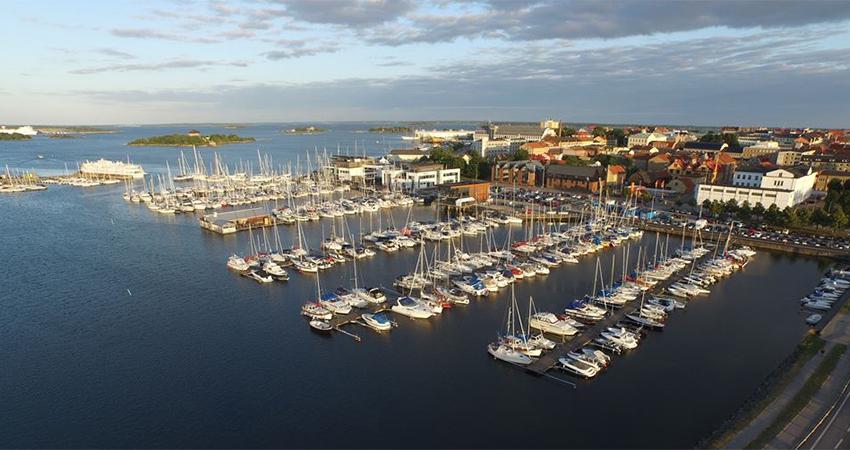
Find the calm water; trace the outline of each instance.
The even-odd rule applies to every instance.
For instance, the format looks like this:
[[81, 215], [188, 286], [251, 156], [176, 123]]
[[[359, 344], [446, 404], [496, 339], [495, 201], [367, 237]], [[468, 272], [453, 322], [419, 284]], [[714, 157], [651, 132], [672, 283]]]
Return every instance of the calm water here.
[[[229, 253], [247, 251], [247, 235], [223, 237], [201, 231], [192, 216], [164, 217], [120, 200], [121, 186], [84, 190], [52, 185], [47, 192], [0, 196], [0, 246], [3, 256], [0, 313], [0, 447], [689, 447], [723, 421], [794, 347], [805, 329], [796, 299], [808, 292], [826, 265], [816, 260], [759, 253], [746, 270], [715, 285], [711, 295], [692, 302], [685, 311], [676, 312], [665, 332], [651, 334], [635, 352], [616, 359], [610, 371], [573, 389], [489, 359], [484, 346], [499, 331], [507, 297], [506, 291], [425, 322], [398, 318], [399, 327], [386, 336], [350, 327], [364, 338], [360, 344], [340, 334], [325, 338], [311, 332], [298, 313], [303, 300], [314, 295], [315, 279], [294, 274], [290, 283], [262, 286], [228, 272], [224, 264]], [[162, 163], [175, 149], [114, 148], [109, 142], [126, 142], [132, 133], [160, 134], [162, 129], [139, 128], [122, 134], [68, 141], [0, 144], [0, 158], [19, 168], [41, 163], [34, 154], [52, 155], [53, 169], [75, 160], [126, 154], [145, 165]], [[578, 265], [556, 269], [548, 278], [517, 283], [517, 295], [524, 308], [530, 294], [541, 309], [555, 310], [591, 288], [596, 259], [586, 258]], [[409, 250], [393, 255], [381, 254], [357, 266], [364, 282], [386, 285], [413, 266], [418, 252]], [[270, 142], [298, 139], [298, 144], [260, 145], [281, 163], [332, 136], [273, 137]], [[351, 285], [352, 267], [350, 263], [321, 274], [323, 286]], [[312, 244], [320, 240], [323, 227], [318, 222], [304, 227]], [[415, 218], [434, 217], [431, 208], [414, 208]], [[221, 149], [251, 156], [257, 147]], [[284, 242], [293, 240], [293, 228], [280, 228]], [[609, 270], [612, 251], [602, 252], [603, 267]], [[653, 236], [646, 236], [643, 244], [652, 249]], [[359, 219], [348, 219], [356, 234]], [[394, 211], [400, 224], [407, 212]], [[254, 129], [235, 133], [258, 136]], [[341, 136], [361, 136], [349, 130]]]

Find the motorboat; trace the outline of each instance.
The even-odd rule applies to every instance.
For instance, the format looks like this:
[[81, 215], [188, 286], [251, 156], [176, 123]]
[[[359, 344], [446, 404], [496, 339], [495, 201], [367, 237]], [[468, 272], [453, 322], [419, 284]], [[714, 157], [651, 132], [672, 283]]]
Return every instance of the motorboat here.
[[227, 267], [230, 269], [242, 272], [249, 270], [250, 266], [245, 260], [245, 259], [237, 255], [233, 255], [228, 258]]
[[344, 315], [350, 313], [352, 309], [350, 305], [336, 294], [331, 292], [323, 293], [319, 301], [320, 305], [335, 314], [340, 314]]
[[397, 299], [396, 304], [392, 306], [391, 311], [413, 318], [429, 318], [433, 316], [434, 312], [428, 306], [416, 299], [410, 296], [402, 296]]
[[458, 288], [448, 288], [439, 286], [435, 288], [436, 294], [453, 303], [458, 304], [469, 304], [469, 298], [463, 291]]
[[549, 333], [561, 336], [571, 336], [577, 334], [578, 330], [567, 322], [567, 321], [559, 319], [555, 314], [546, 312], [537, 312], [539, 313], [532, 314], [529, 319], [529, 326], [538, 330]]
[[270, 275], [264, 274], [259, 271], [255, 270], [251, 270], [243, 274], [246, 276], [262, 284], [266, 283], [270, 283], [274, 281]]
[[311, 319], [309, 322], [310, 327], [314, 330], [320, 332], [327, 333], [331, 331], [332, 327], [329, 322], [321, 319]]
[[561, 368], [565, 370], [586, 378], [593, 378], [599, 371], [597, 368], [585, 362], [567, 356], [559, 358], [558, 360], [561, 365]]
[[638, 342], [636, 336], [621, 327], [619, 328], [609, 328], [601, 333], [601, 336], [617, 344], [625, 349], [633, 349], [638, 346]]
[[263, 263], [262, 270], [266, 273], [277, 279], [284, 280], [288, 280], [289, 277], [286, 271], [277, 264], [270, 260]]
[[369, 302], [374, 304], [378, 304], [382, 303], [386, 301], [386, 297], [383, 291], [379, 288], [375, 287], [376, 288], [356, 288], [351, 291], [359, 297]]
[[820, 322], [822, 319], [822, 315], [818, 314], [812, 314], [806, 318], [806, 323], [813, 326]]
[[335, 292], [339, 297], [351, 306], [357, 308], [365, 308], [370, 304], [367, 300], [355, 294], [354, 292], [342, 287], [338, 287]]
[[497, 343], [490, 343], [488, 346], [488, 353], [497, 359], [514, 364], [523, 365], [530, 365], [534, 360], [529, 356], [511, 348], [505, 344]]
[[383, 312], [373, 313], [375, 314], [367, 313], [361, 314], [362, 320], [370, 327], [378, 331], [388, 331], [392, 329], [393, 324], [387, 315]]

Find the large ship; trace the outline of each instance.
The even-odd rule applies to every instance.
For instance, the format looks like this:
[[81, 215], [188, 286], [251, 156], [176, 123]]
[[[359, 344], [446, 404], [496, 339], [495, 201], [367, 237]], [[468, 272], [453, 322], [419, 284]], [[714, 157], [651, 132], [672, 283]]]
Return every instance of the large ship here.
[[6, 128], [6, 126], [0, 126], [0, 133], [5, 134], [19, 134], [27, 136], [33, 136], [37, 134], [37, 130], [36, 130], [31, 126], [23, 126], [16, 128]]
[[85, 161], [80, 166], [80, 173], [84, 175], [91, 175], [100, 177], [140, 179], [144, 177], [145, 173], [140, 165], [110, 160], [101, 159], [96, 161]]

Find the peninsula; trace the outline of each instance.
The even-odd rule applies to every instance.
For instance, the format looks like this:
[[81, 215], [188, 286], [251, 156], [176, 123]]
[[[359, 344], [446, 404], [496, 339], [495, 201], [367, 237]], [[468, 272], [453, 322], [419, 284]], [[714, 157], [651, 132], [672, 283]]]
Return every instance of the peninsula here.
[[18, 133], [0, 133], [0, 141], [11, 141], [30, 140], [31, 136]]
[[231, 144], [238, 144], [254, 142], [256, 138], [250, 137], [244, 137], [233, 134], [228, 135], [220, 134], [202, 135], [198, 132], [193, 130], [186, 134], [171, 134], [137, 139], [130, 142], [126, 145], [135, 146], [173, 146], [177, 147], [184, 146], [191, 146], [202, 147], [217, 146]]

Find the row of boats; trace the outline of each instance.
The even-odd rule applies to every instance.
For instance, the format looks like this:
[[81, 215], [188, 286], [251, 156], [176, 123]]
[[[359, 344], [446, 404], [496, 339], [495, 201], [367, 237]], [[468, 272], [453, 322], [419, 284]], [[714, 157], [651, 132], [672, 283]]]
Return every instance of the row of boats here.
[[[850, 287], [850, 271], [836, 269], [832, 269], [819, 280], [818, 284], [811, 293], [803, 297], [800, 301], [802, 308], [812, 311], [825, 312], [831, 310], [836, 302], [841, 298]], [[811, 325], [815, 325], [822, 319], [822, 315], [815, 313], [807, 317], [806, 322]]]
[[[513, 297], [504, 334], [487, 346], [488, 353], [497, 359], [521, 366], [531, 365], [545, 352], [553, 349], [557, 346], [548, 336], [562, 339], [581, 333], [583, 328], [593, 325], [612, 316], [614, 311], [639, 298], [641, 303], [620, 316], [620, 322], [604, 328], [597, 336], [592, 337], [583, 345], [559, 357], [556, 366], [570, 373], [587, 378], [595, 377], [610, 364], [613, 355], [637, 348], [646, 329], [662, 330], [671, 312], [685, 307], [688, 299], [707, 293], [709, 285], [745, 266], [755, 252], [745, 247], [717, 254], [719, 247], [715, 247], [715, 254], [708, 258], [711, 249], [704, 246], [696, 246], [691, 249], [677, 251], [674, 257], [655, 257], [653, 263], [642, 263], [638, 255], [638, 265], [643, 267], [624, 277], [621, 282], [613, 282], [593, 296], [588, 295], [567, 305], [563, 313], [536, 312], [531, 299], [527, 321], [513, 321], [517, 314], [516, 303]], [[660, 281], [668, 285], [662, 290], [673, 296], [665, 296], [651, 293]]]

